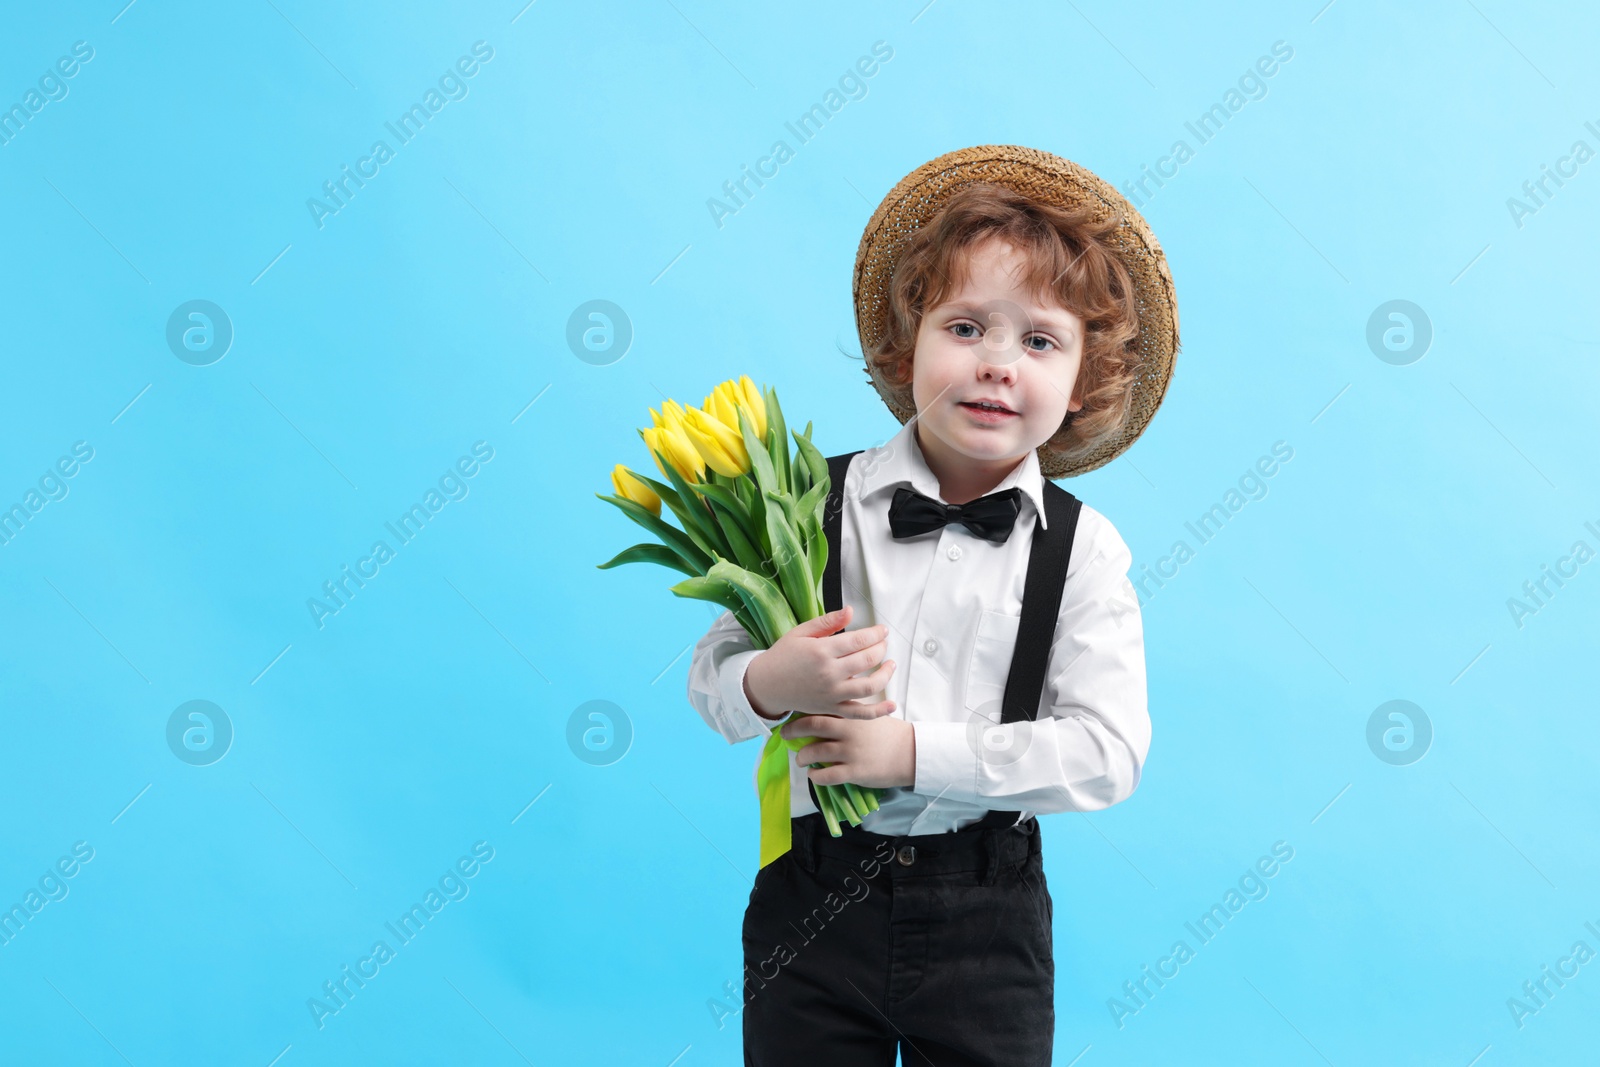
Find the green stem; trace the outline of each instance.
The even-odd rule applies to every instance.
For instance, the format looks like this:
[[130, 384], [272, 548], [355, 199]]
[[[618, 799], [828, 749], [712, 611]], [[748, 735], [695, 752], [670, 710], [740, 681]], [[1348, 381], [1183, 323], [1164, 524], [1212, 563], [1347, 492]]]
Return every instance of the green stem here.
[[862, 822], [862, 816], [860, 812], [855, 806], [849, 794], [848, 788], [843, 785], [830, 787], [834, 792], [842, 816], [853, 826], [860, 826]]
[[820, 808], [831, 836], [836, 837], [842, 836], [838, 816], [831, 801], [831, 795], [826, 788], [819, 787], [817, 791]]
[[844, 787], [857, 813], [863, 817], [874, 809], [866, 796], [867, 790], [852, 783], [845, 783]]

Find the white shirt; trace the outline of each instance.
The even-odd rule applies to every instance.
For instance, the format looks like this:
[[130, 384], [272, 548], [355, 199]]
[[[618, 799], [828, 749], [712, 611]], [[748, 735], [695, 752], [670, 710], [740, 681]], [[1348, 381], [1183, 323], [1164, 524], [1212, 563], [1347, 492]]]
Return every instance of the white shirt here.
[[[915, 786], [882, 790], [880, 810], [866, 815], [862, 828], [886, 835], [930, 834], [960, 829], [994, 809], [1032, 814], [1103, 809], [1128, 797], [1137, 785], [1150, 742], [1141, 615], [1128, 574], [1132, 555], [1110, 521], [1087, 505], [1081, 507], [1036, 721], [1000, 724], [1000, 704], [1015, 643], [1035, 520], [1042, 522], [1043, 477], [1032, 450], [992, 492], [1020, 487], [1023, 501], [1012, 534], [1003, 545], [982, 540], [958, 523], [913, 538], [893, 539], [887, 514], [895, 487], [904, 485], [947, 504], [916, 440], [914, 419], [884, 445], [854, 455], [845, 478], [840, 533], [842, 599], [854, 608], [850, 629], [886, 624], [887, 658], [896, 662], [885, 691], [863, 701], [893, 700], [894, 716], [911, 721], [915, 735]], [[780, 722], [757, 714], [743, 691], [744, 672], [759, 653], [731, 611], [724, 611], [694, 649], [688, 680], [688, 699], [705, 721], [731, 743], [767, 737]], [[791, 817], [814, 813], [806, 769], [789, 753]]]

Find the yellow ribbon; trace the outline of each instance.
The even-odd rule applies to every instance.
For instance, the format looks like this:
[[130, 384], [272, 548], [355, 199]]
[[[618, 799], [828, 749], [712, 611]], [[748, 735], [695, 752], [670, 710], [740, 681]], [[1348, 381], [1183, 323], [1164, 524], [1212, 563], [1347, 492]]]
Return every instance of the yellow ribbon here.
[[[760, 806], [760, 848], [759, 867], [764, 867], [792, 848], [790, 753], [813, 740], [810, 736], [786, 739], [780, 735], [780, 723], [768, 736], [757, 771], [757, 783]], [[786, 722], [799, 716], [791, 716]]]

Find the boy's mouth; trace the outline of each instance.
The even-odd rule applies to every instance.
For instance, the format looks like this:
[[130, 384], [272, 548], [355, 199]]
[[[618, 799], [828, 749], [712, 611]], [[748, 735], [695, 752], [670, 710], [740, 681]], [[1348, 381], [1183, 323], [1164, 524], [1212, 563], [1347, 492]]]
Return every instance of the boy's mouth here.
[[997, 401], [977, 401], [973, 402], [958, 402], [960, 406], [972, 412], [977, 416], [988, 421], [995, 421], [1016, 416], [1020, 414]]

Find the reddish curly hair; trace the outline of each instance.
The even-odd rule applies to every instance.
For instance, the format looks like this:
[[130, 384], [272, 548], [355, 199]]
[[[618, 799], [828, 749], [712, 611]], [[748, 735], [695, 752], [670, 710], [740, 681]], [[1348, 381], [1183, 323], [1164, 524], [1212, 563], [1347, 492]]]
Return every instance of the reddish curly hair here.
[[1126, 418], [1138, 372], [1138, 309], [1132, 275], [1105, 240], [1117, 229], [1119, 218], [1096, 219], [1087, 208], [1057, 207], [994, 183], [976, 182], [953, 193], [938, 212], [909, 238], [899, 257], [889, 287], [889, 325], [879, 342], [864, 354], [878, 376], [893, 387], [910, 391], [916, 339], [924, 314], [963, 284], [970, 250], [991, 237], [1004, 240], [1020, 251], [1026, 261], [1024, 281], [1037, 299], [1061, 305], [1085, 321], [1083, 351], [1074, 392], [1083, 407], [1068, 414], [1044, 447], [1071, 461], [1118, 433]]

